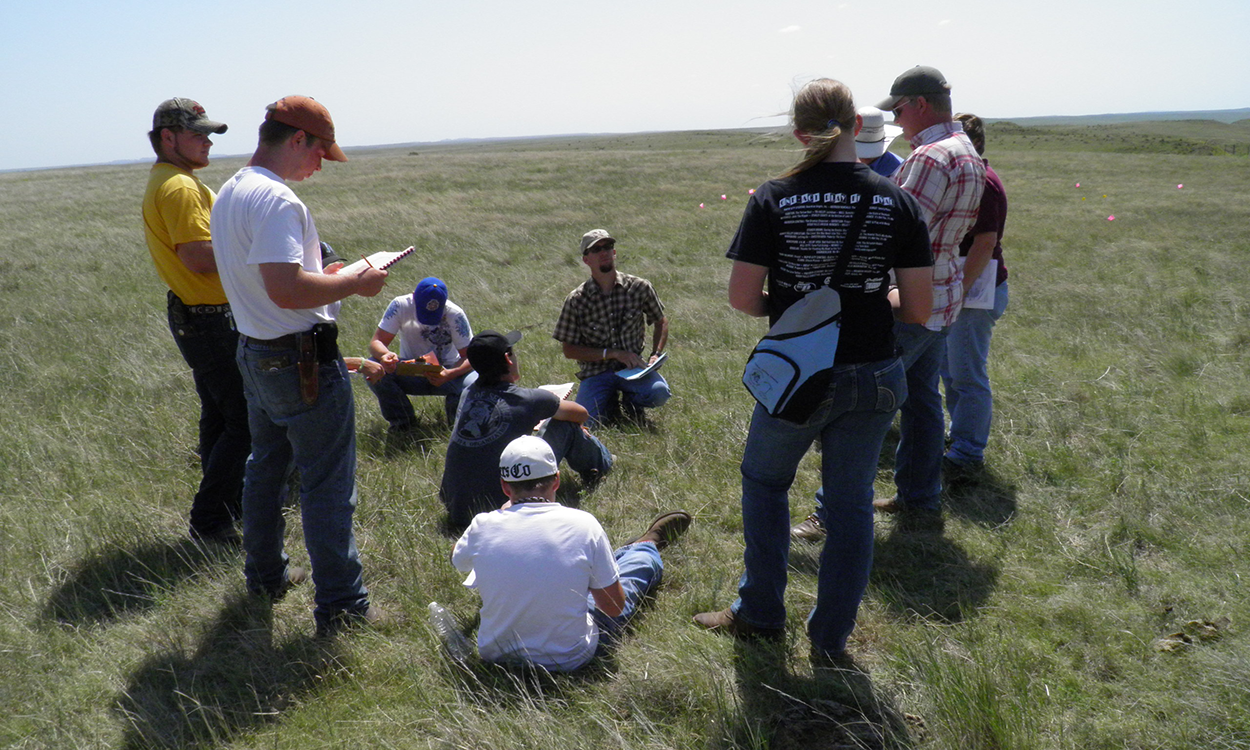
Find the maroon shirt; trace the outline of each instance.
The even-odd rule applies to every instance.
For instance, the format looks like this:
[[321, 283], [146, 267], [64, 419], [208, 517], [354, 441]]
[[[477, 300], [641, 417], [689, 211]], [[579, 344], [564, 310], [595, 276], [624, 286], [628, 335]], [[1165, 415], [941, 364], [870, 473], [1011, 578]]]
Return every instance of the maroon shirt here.
[[986, 182], [976, 222], [960, 244], [959, 253], [961, 257], [967, 256], [975, 235], [990, 232], [996, 233], [996, 241], [991, 257], [998, 262], [995, 286], [999, 285], [1007, 280], [1008, 272], [1003, 260], [1001, 241], [1004, 231], [1008, 205], [1004, 187], [999, 177], [989, 164], [988, 160], [984, 160], [986, 169]]

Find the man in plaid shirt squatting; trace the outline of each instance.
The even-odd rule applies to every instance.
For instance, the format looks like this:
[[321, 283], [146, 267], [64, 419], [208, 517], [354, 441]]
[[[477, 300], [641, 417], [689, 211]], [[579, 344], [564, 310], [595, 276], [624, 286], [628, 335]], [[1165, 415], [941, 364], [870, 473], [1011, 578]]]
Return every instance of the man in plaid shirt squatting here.
[[[660, 300], [650, 282], [642, 278], [616, 271], [615, 239], [604, 229], [594, 229], [584, 234], [580, 243], [581, 258], [590, 270], [591, 278], [568, 294], [552, 336], [562, 343], [564, 357], [580, 362], [578, 376], [581, 381], [575, 401], [587, 409], [593, 423], [616, 415], [620, 398], [628, 415], [638, 418], [642, 409], [661, 406], [671, 397], [668, 382], [656, 371], [636, 380], [625, 380], [617, 375], [618, 370], [647, 366], [662, 354], [667, 343], [668, 325]], [[650, 354], [644, 358], [644, 322], [654, 328]]]

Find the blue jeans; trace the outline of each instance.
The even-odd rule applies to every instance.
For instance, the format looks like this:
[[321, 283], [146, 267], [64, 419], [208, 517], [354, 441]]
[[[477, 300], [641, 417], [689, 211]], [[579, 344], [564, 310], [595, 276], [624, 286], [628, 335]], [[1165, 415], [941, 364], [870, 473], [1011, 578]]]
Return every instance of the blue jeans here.
[[662, 580], [663, 566], [657, 547], [650, 541], [622, 546], [614, 552], [619, 572], [619, 579], [625, 594], [625, 603], [622, 613], [615, 617], [610, 617], [595, 607], [593, 596], [587, 596], [591, 613], [600, 630], [599, 650], [596, 655], [601, 655], [606, 647], [619, 640], [629, 620], [636, 612], [643, 599]]
[[[940, 506], [941, 480], [941, 461], [944, 439], [940, 393], [938, 389], [938, 364], [943, 351], [942, 340], [948, 329], [933, 331], [919, 324], [906, 324], [895, 322], [894, 331], [907, 381], [907, 397], [901, 408], [901, 438], [896, 454], [895, 477], [899, 501], [910, 508], [937, 510]], [[815, 503], [818, 514], [823, 504], [824, 487], [815, 493]]]
[[941, 394], [939, 388], [939, 367], [944, 348], [943, 344], [949, 328], [933, 331], [920, 324], [905, 324], [896, 322], [894, 332], [906, 370], [908, 399], [900, 408], [900, 441], [896, 451], [895, 474], [898, 501], [903, 507], [911, 509], [939, 510], [941, 495], [941, 461], [944, 450], [944, 425]]
[[202, 478], [190, 509], [190, 530], [192, 535], [209, 535], [231, 528], [241, 514], [241, 499], [245, 467], [251, 444], [243, 383], [235, 359], [238, 337], [228, 312], [200, 315], [176, 314], [173, 308], [176, 298], [171, 294], [168, 315], [170, 330], [183, 357], [191, 369], [201, 408], [199, 422], [199, 450]]
[[604, 417], [612, 414], [618, 407], [618, 393], [622, 396], [626, 406], [637, 409], [659, 407], [668, 401], [671, 395], [670, 387], [658, 371], [638, 380], [628, 381], [619, 377], [613, 370], [592, 376], [580, 381], [575, 401], [588, 410], [591, 424], [601, 421]]
[[808, 633], [814, 647], [829, 651], [843, 651], [868, 581], [873, 545], [873, 485], [882, 442], [900, 404], [909, 398], [902, 360], [894, 358], [877, 362], [837, 367], [826, 398], [804, 425], [773, 418], [758, 404], [752, 417], [741, 466], [744, 537], [744, 570], [732, 609], [743, 622], [763, 628], [783, 628], [785, 621], [784, 593], [787, 582], [790, 517], [788, 493], [800, 461], [815, 438], [821, 440], [823, 506], [818, 510], [828, 532], [820, 561], [817, 602], [808, 619]]
[[993, 329], [997, 320], [1004, 314], [1008, 304], [1008, 285], [1005, 281], [996, 287], [993, 309], [963, 308], [955, 324], [950, 327], [940, 367], [941, 377], [945, 390], [947, 410], [950, 416], [950, 446], [946, 452], [946, 458], [959, 465], [976, 465], [983, 462], [992, 420], [993, 402], [987, 362]]
[[611, 454], [598, 438], [582, 429], [581, 425], [574, 422], [552, 419], [548, 423], [542, 437], [551, 447], [557, 463], [566, 460], [570, 469], [581, 474], [594, 471], [605, 474], [611, 469], [613, 462]]
[[437, 386], [432, 385], [427, 378], [419, 376], [402, 376], [395, 373], [386, 374], [377, 383], [367, 383], [378, 399], [381, 415], [393, 427], [400, 428], [412, 425], [416, 420], [415, 412], [408, 396], [422, 396], [441, 395], [445, 397], [445, 413], [449, 425], [453, 425], [462, 391], [477, 380], [477, 373], [471, 370], [464, 375]]
[[241, 336], [237, 360], [245, 385], [252, 438], [252, 455], [248, 461], [243, 496], [245, 576], [250, 591], [279, 592], [285, 580], [288, 556], [283, 552], [285, 524], [280, 492], [288, 465], [293, 460], [301, 475], [301, 509], [304, 537], [316, 590], [314, 615], [319, 625], [330, 625], [333, 618], [346, 613], [363, 613], [369, 605], [352, 526], [357, 497], [354, 476], [356, 466], [355, 409], [347, 371], [342, 359], [319, 363], [319, 395], [315, 405], [306, 405], [301, 398], [295, 349], [272, 346]]

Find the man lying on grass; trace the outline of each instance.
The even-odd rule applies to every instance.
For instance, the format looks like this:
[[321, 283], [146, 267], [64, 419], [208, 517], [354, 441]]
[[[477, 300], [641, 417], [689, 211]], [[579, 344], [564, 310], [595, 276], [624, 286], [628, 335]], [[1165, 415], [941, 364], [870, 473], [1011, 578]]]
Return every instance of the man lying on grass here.
[[692, 517], [682, 510], [659, 515], [643, 535], [613, 552], [603, 528], [592, 514], [559, 504], [555, 498], [560, 482], [556, 459], [550, 446], [538, 436], [522, 436], [510, 442], [499, 457], [501, 485], [508, 500], [500, 510], [477, 515], [456, 544], [451, 559], [457, 570], [468, 574], [464, 585], [477, 589], [483, 601], [477, 642], [484, 661], [529, 663], [554, 671], [572, 671], [585, 665], [622, 631], [644, 597], [660, 582], [663, 568], [659, 552], [688, 528]]

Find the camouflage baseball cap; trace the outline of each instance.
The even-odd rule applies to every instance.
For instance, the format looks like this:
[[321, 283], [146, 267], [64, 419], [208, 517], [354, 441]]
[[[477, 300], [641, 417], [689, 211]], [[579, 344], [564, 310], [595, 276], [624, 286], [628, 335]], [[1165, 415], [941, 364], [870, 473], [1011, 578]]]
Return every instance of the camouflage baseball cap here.
[[162, 128], [183, 128], [203, 134], [221, 134], [227, 132], [227, 125], [207, 118], [205, 110], [198, 102], [185, 98], [173, 98], [160, 103], [153, 116], [153, 132]]

